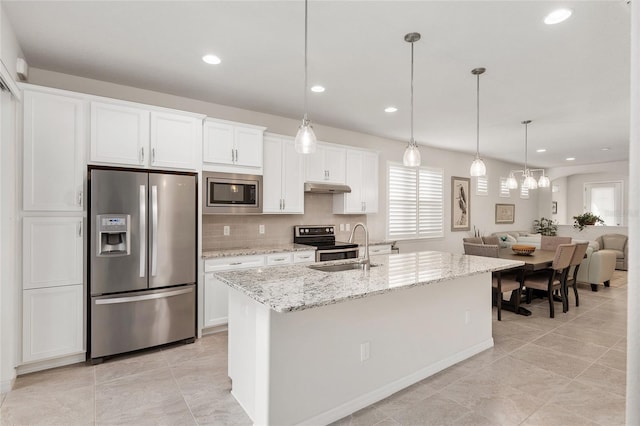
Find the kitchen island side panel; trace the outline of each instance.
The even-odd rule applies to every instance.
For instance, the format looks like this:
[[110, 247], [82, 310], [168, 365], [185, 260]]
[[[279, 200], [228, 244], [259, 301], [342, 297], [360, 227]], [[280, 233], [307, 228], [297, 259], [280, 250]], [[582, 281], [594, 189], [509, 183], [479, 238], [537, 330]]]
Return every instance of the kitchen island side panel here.
[[[229, 371], [233, 381], [233, 393], [257, 425], [327, 424], [384, 398], [443, 369], [492, 346], [491, 273], [475, 275], [310, 309], [286, 313], [278, 313], [231, 289], [230, 309], [238, 315], [230, 315], [229, 336]], [[239, 316], [242, 327], [234, 325]]]

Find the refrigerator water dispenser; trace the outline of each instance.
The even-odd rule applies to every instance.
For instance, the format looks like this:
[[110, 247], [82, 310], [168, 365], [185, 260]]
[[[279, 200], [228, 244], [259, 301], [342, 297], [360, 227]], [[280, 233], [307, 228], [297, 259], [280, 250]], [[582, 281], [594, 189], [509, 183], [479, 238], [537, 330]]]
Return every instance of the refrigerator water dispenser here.
[[130, 254], [130, 215], [122, 214], [112, 214], [108, 215], [96, 215], [97, 233], [97, 256], [125, 256]]

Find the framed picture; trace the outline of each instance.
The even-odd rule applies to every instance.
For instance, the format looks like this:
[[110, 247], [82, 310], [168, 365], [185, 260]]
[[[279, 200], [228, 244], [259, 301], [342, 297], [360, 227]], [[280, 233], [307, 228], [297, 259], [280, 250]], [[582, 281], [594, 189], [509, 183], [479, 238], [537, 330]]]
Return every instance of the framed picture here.
[[470, 231], [470, 178], [456, 177], [452, 175], [451, 186], [451, 231]]
[[552, 214], [557, 214], [557, 201], [552, 201]]
[[515, 219], [515, 204], [495, 204], [495, 224], [513, 224]]

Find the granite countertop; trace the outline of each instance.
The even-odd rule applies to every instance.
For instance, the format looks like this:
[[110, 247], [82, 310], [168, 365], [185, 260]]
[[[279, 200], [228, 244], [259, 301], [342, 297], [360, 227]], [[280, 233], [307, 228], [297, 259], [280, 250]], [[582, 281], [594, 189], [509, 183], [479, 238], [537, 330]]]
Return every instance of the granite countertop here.
[[[523, 262], [494, 258], [473, 256], [433, 251], [415, 253], [372, 256], [371, 261], [377, 267], [372, 267], [370, 271], [354, 270], [338, 272], [324, 272], [312, 269], [304, 265], [288, 265], [215, 273], [217, 278], [253, 299], [277, 312], [297, 311], [388, 292], [420, 285], [426, 285], [462, 277], [521, 266]], [[350, 263], [344, 261], [322, 262], [323, 265]]]
[[215, 250], [204, 250], [202, 253], [202, 259], [218, 258], [235, 256], [258, 255], [287, 252], [306, 251], [315, 251], [316, 247], [300, 244], [289, 243], [285, 244], [277, 244], [265, 246], [260, 246], [248, 248], [219, 249]]
[[376, 240], [374, 241], [370, 241], [369, 244], [370, 246], [377, 245], [396, 245], [394, 244], [398, 241], [394, 240]]

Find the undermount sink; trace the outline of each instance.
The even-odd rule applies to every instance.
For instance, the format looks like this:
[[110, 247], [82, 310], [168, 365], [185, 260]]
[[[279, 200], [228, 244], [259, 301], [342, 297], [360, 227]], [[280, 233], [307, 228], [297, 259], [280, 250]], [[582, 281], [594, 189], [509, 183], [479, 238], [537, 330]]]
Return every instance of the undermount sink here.
[[[344, 263], [346, 264], [326, 265], [308, 265], [309, 268], [325, 272], [335, 272], [351, 270], [363, 270], [365, 265], [358, 263]], [[374, 264], [370, 264], [370, 267], [374, 267], [379, 266]]]

